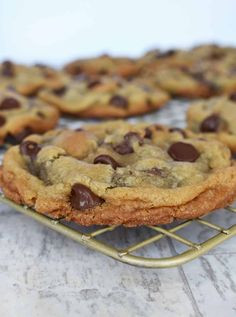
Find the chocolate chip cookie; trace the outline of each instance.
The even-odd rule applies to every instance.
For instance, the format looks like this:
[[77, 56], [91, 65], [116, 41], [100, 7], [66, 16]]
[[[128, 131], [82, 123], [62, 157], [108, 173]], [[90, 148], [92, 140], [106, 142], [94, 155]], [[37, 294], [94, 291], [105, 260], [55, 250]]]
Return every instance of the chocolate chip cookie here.
[[152, 71], [150, 72], [156, 71], [160, 68], [164, 67], [169, 68], [173, 68], [171, 67], [178, 68], [186, 68], [192, 65], [192, 55], [187, 51], [186, 50], [172, 49], [164, 51], [158, 49], [154, 49], [154, 50], [149, 51], [142, 56], [141, 57], [138, 61], [138, 64], [140, 68], [140, 73], [145, 73], [148, 71]]
[[195, 63], [189, 70], [189, 71], [193, 77], [204, 83], [209, 83], [214, 90], [214, 95], [228, 94], [232, 93], [236, 91], [236, 52], [230, 51], [227, 54], [225, 53], [222, 58], [206, 60], [201, 60]]
[[0, 173], [1, 188], [6, 196], [17, 203], [24, 204], [33, 208], [37, 211], [56, 219], [61, 218], [84, 225], [123, 225], [127, 226], [150, 225], [169, 223], [177, 219], [189, 219], [201, 216], [217, 208], [223, 207], [232, 201], [236, 195], [236, 167], [231, 158], [230, 150], [223, 144], [217, 141], [208, 141], [197, 138], [189, 138], [182, 130], [163, 127], [158, 125], [138, 124], [134, 125], [120, 121], [85, 126], [77, 131], [69, 130], [57, 130], [49, 132], [42, 136], [38, 135], [33, 135], [24, 140], [19, 146], [11, 147], [5, 154]]
[[151, 75], [155, 84], [156, 84], [164, 90], [165, 90], [173, 96], [191, 98], [204, 97], [208, 97], [215, 93], [214, 89], [213, 84], [208, 82], [207, 80], [199, 79], [197, 76], [193, 76], [188, 70], [174, 67], [160, 67], [156, 72]]
[[236, 129], [235, 125], [236, 119], [236, 100], [234, 94], [229, 97], [225, 96], [219, 97], [215, 97], [208, 100], [201, 100], [193, 102], [190, 106], [187, 112], [187, 119], [188, 129], [196, 133], [201, 134], [202, 137], [209, 138], [215, 138], [221, 141], [227, 145], [232, 151], [232, 152], [236, 152]]
[[50, 106], [39, 100], [35, 99], [28, 99], [10, 90], [0, 90], [0, 144], [6, 143], [15, 144], [20, 143], [24, 137], [30, 134], [35, 133], [42, 133], [51, 129], [55, 126], [59, 118], [58, 110]]
[[213, 45], [202, 45], [189, 50], [172, 50], [163, 52], [156, 50], [149, 52], [140, 59], [140, 75], [146, 77], [153, 78], [154, 82], [174, 96], [197, 98], [198, 97], [206, 97], [228, 93], [232, 93], [236, 91], [236, 49], [232, 47], [224, 47], [211, 44]]
[[33, 66], [29, 66], [16, 64], [10, 61], [4, 61], [0, 66], [0, 88], [10, 88], [15, 90], [21, 94], [28, 96], [33, 96], [37, 94], [38, 90], [44, 87], [49, 87], [56, 88], [60, 87], [66, 83], [68, 79], [67, 75], [57, 71], [50, 67], [41, 64], [37, 64]]
[[39, 92], [39, 97], [43, 100], [56, 107], [65, 113], [85, 118], [119, 118], [146, 113], [160, 108], [165, 105], [169, 98], [168, 94], [146, 82], [135, 80], [128, 81], [119, 77], [112, 77], [102, 76], [100, 77], [82, 76], [76, 80], [73, 80], [67, 85], [58, 89], [47, 89]]
[[117, 75], [123, 77], [131, 77], [137, 74], [139, 70], [138, 65], [133, 59], [124, 57], [112, 57], [105, 54], [98, 57], [85, 59], [79, 59], [69, 63], [64, 67], [65, 72], [73, 76], [76, 76], [81, 74], [96, 75]]

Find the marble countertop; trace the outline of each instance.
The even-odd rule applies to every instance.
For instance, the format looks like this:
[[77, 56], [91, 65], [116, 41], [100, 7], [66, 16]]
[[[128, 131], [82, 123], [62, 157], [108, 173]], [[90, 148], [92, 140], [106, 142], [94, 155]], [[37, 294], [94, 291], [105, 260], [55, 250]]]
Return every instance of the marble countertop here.
[[[132, 316], [142, 317], [171, 316], [192, 317], [236, 316], [236, 238], [232, 238], [203, 256], [180, 267], [169, 269], [146, 269], [129, 266], [116, 261], [86, 248], [30, 219], [7, 206], [1, 205], [0, 212], [0, 317], [61, 317], [94, 316], [102, 317], [111, 316], [115, 317]], [[156, 115], [145, 116], [146, 120], [164, 123], [171, 123], [177, 126], [183, 126], [185, 104], [174, 107], [168, 107]], [[180, 251], [181, 246], [167, 238], [161, 242], [152, 244], [148, 250], [149, 256], [171, 256]], [[129, 233], [125, 230], [118, 230], [113, 239], [120, 241], [134, 238], [141, 239], [146, 232], [140, 230]], [[186, 237], [195, 241], [200, 241], [208, 236], [208, 231], [203, 227], [198, 229], [189, 228], [185, 233]], [[235, 221], [232, 214], [225, 215], [221, 211], [208, 216], [215, 224], [220, 222], [228, 226]], [[75, 121], [72, 125], [78, 125]]]

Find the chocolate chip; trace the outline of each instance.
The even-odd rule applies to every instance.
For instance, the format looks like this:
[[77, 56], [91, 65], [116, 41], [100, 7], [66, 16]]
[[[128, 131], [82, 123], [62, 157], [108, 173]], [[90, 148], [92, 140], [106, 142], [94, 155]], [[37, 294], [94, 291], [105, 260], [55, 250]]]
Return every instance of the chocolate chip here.
[[45, 114], [40, 111], [36, 111], [38, 112], [36, 113], [38, 117], [43, 118], [45, 118]]
[[4, 125], [6, 122], [6, 121], [5, 117], [4, 117], [0, 115], [0, 127]]
[[229, 98], [231, 101], [235, 101], [236, 103], [236, 92], [232, 93], [229, 97]]
[[109, 103], [114, 106], [120, 108], [126, 109], [128, 106], [128, 100], [124, 97], [120, 95], [115, 95], [110, 99]]
[[73, 65], [73, 68], [72, 66], [70, 70], [69, 68], [69, 73], [71, 73], [71, 75], [76, 76], [82, 73], [83, 71], [81, 67], [82, 66], [77, 65]]
[[84, 131], [84, 129], [80, 127], [78, 128], [76, 128], [75, 131], [78, 132]]
[[10, 144], [15, 145], [20, 143], [25, 137], [29, 135], [33, 132], [31, 128], [27, 127], [22, 130], [22, 131], [18, 133], [13, 135], [14, 134], [8, 133], [6, 136], [4, 140], [4, 142]]
[[156, 167], [154, 167], [148, 170], [145, 170], [146, 173], [153, 175], [164, 177], [166, 176], [166, 174], [163, 170]]
[[194, 73], [190, 74], [192, 77], [200, 83], [204, 85], [213, 93], [217, 93], [219, 90], [219, 86], [213, 82], [209, 80], [205, 77], [204, 73], [197, 72], [199, 73]]
[[185, 131], [179, 128], [175, 127], [174, 128], [170, 128], [169, 131], [169, 132], [173, 133], [171, 132], [179, 132], [183, 137], [184, 138], [188, 137], [187, 136]]
[[217, 132], [220, 126], [221, 121], [220, 117], [216, 114], [213, 114], [205, 118], [201, 124], [200, 129], [201, 132]]
[[151, 99], [149, 98], [147, 98], [146, 101], [147, 106], [151, 108], [153, 107], [153, 103]]
[[90, 80], [87, 85], [87, 88], [90, 89], [94, 88], [95, 87], [100, 85], [102, 83], [98, 80]]
[[62, 96], [66, 92], [67, 88], [66, 86], [61, 86], [63, 87], [53, 89], [53, 93], [58, 96]]
[[104, 69], [100, 69], [98, 72], [99, 75], [104, 75], [108, 74], [108, 70]]
[[123, 142], [115, 146], [114, 149], [116, 152], [122, 155], [129, 154], [134, 152], [132, 146], [128, 143], [124, 141]]
[[134, 138], [138, 140], [140, 145], [144, 144], [143, 143], [143, 140], [141, 136], [136, 132], [132, 132], [132, 131], [124, 135], [124, 139], [126, 142], [130, 142], [132, 138]]
[[89, 188], [84, 185], [77, 183], [72, 186], [71, 192], [70, 201], [72, 208], [79, 210], [84, 210], [89, 209], [102, 204], [104, 200], [93, 193]]
[[20, 144], [20, 153], [23, 155], [29, 156], [31, 159], [35, 159], [35, 158], [40, 150], [41, 150], [41, 148], [36, 142], [30, 141], [25, 141]]
[[175, 53], [176, 55], [177, 50], [171, 49], [163, 52], [161, 52], [157, 53], [157, 56], [155, 57], [159, 58], [163, 58], [173, 56]]
[[121, 143], [115, 146], [114, 149], [117, 153], [121, 154], [121, 155], [133, 153], [134, 152], [133, 149], [131, 142], [132, 139], [136, 138], [141, 146], [143, 144], [143, 140], [139, 134], [131, 131], [132, 132], [128, 132], [124, 137], [124, 141]]
[[0, 104], [0, 110], [9, 110], [13, 109], [20, 108], [20, 103], [17, 99], [10, 97], [6, 97], [8, 98], [3, 99], [1, 103]]
[[163, 126], [162, 126], [158, 124], [154, 124], [153, 127], [154, 127], [156, 131], [163, 131]]
[[6, 77], [13, 77], [14, 75], [14, 64], [12, 62], [8, 61], [4, 61], [2, 64], [2, 75]]
[[199, 153], [195, 148], [193, 145], [186, 143], [180, 142], [176, 142], [170, 146], [168, 150], [168, 154], [176, 161], [182, 161], [191, 162], [195, 162], [198, 158], [200, 154]]
[[108, 155], [101, 155], [97, 156], [94, 160], [94, 164], [104, 164], [111, 165], [113, 169], [117, 169], [115, 168], [120, 167], [119, 163], [114, 160], [113, 158]]
[[217, 60], [222, 58], [226, 55], [222, 52], [214, 52], [210, 53], [210, 54], [208, 58], [210, 59]]
[[27, 94], [27, 98], [33, 98], [37, 97], [38, 93], [42, 90], [42, 87], [37, 87], [39, 88], [35, 89], [29, 93]]
[[152, 130], [150, 128], [146, 127], [145, 130], [144, 138], [151, 139], [152, 137]]

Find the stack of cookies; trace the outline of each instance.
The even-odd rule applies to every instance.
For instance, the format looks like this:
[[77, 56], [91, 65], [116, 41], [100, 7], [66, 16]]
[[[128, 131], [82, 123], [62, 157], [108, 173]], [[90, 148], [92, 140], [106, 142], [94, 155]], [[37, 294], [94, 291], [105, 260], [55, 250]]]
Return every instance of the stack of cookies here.
[[[74, 61], [66, 65], [60, 71], [40, 63], [33, 66], [20, 65], [6, 60], [0, 66], [0, 143], [6, 150], [0, 172], [0, 183], [3, 193], [14, 202], [28, 206], [54, 219], [63, 219], [85, 225], [120, 225], [131, 226], [165, 224], [178, 219], [193, 219], [225, 206], [236, 199], [236, 166], [232, 156], [236, 151], [236, 129], [234, 123], [236, 119], [236, 48], [213, 45], [204, 45], [188, 50], [151, 51], [136, 60], [124, 57], [111, 57], [105, 54], [99, 57]], [[165, 106], [170, 99], [175, 97], [196, 98], [189, 105], [186, 115], [186, 125], [184, 129], [145, 122], [133, 123], [123, 120], [108, 121], [92, 124], [84, 124], [77, 129], [63, 128], [56, 127], [61, 117], [68, 116], [74, 120], [87, 118], [94, 119], [119, 119], [155, 111]]]

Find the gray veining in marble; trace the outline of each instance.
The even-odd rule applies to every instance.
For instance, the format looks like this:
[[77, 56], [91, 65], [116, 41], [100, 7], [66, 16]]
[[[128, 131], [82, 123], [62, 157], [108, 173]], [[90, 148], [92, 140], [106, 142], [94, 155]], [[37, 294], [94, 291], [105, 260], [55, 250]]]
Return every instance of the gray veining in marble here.
[[[75, 317], [79, 316], [114, 317], [132, 316], [143, 317], [156, 317], [160, 316], [171, 317], [196, 317], [201, 316], [208, 317], [219, 316], [236, 317], [236, 258], [235, 237], [198, 259], [177, 268], [157, 270], [132, 267], [115, 261], [82, 246], [48, 229], [28, 218], [1, 204], [0, 211], [0, 317]], [[175, 108], [169, 106], [157, 113], [142, 117], [148, 121], [173, 124], [180, 127], [184, 125], [184, 112], [186, 104], [175, 103]], [[146, 256], [172, 256], [183, 249], [178, 243], [167, 239], [149, 246]], [[107, 236], [110, 242], [120, 245], [126, 240], [133, 241], [146, 237], [148, 233], [145, 229], [137, 230], [118, 229], [115, 233]], [[185, 231], [185, 236], [197, 242], [208, 237], [208, 232], [204, 227], [196, 226]], [[233, 223], [233, 215], [218, 212], [208, 216], [210, 220], [227, 226]], [[69, 124], [74, 127], [79, 126], [80, 121], [62, 120], [62, 124]]]

